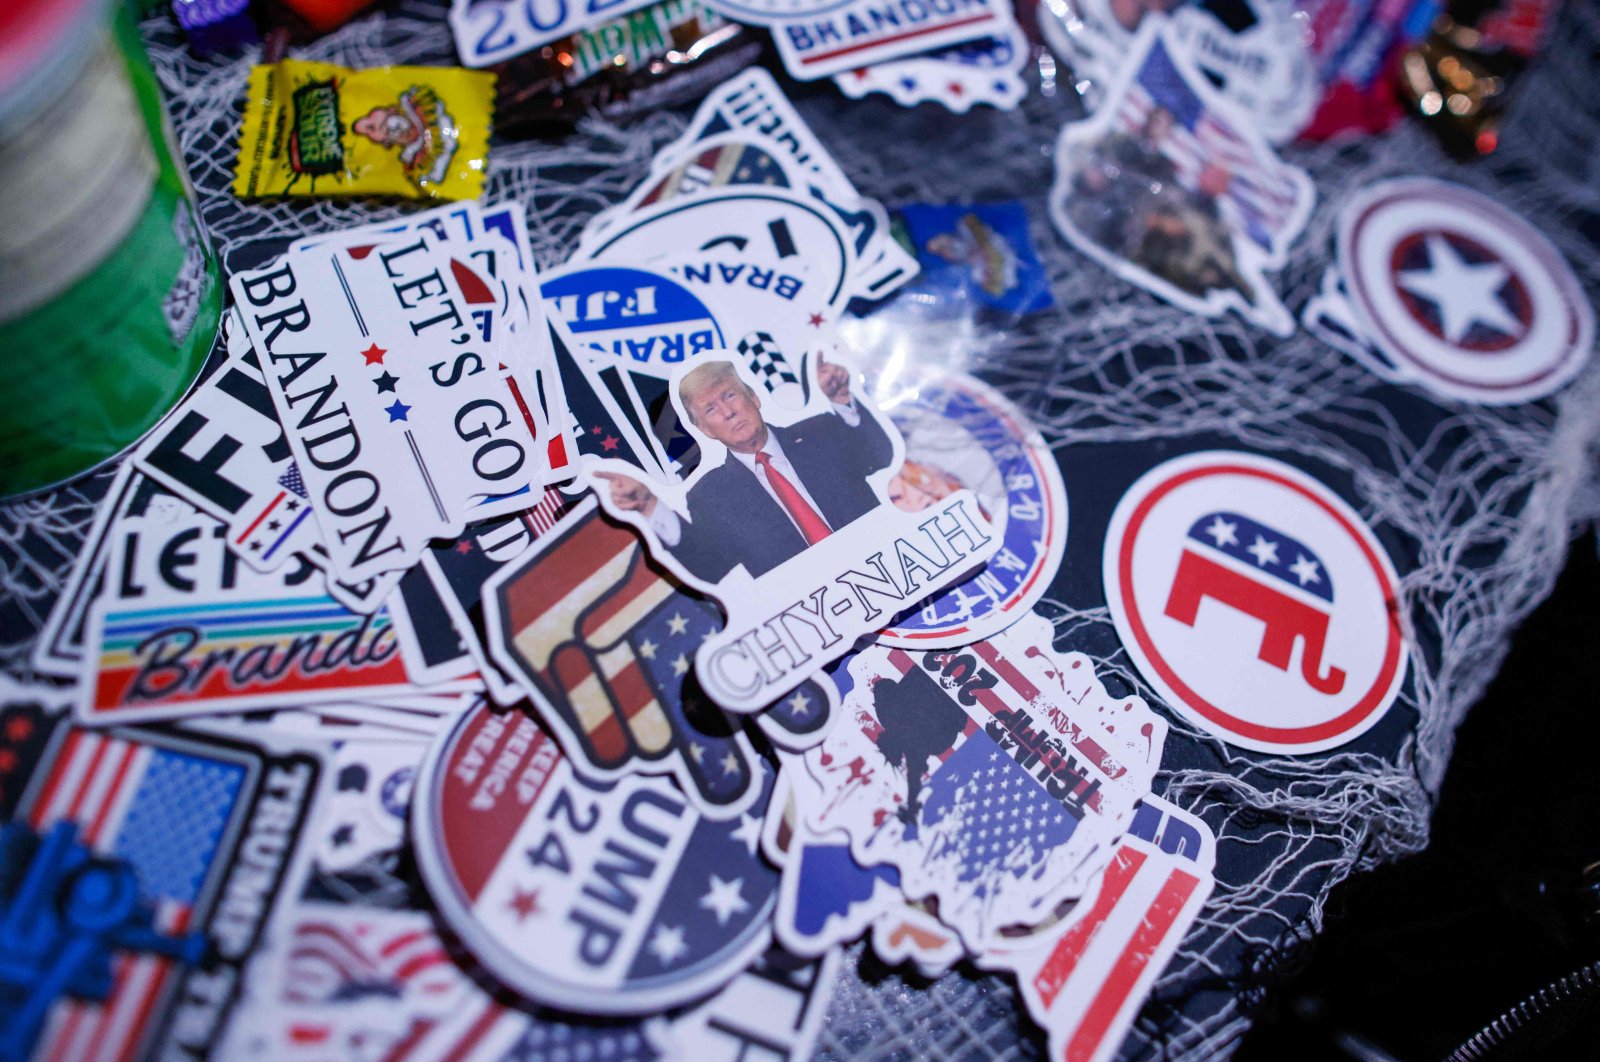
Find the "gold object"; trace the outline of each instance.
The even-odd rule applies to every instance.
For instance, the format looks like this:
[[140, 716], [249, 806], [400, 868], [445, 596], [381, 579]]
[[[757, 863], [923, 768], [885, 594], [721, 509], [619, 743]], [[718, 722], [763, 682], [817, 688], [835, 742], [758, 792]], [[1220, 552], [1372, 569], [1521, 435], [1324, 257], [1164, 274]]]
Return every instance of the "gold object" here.
[[1496, 149], [1508, 81], [1523, 65], [1522, 59], [1501, 48], [1487, 49], [1484, 35], [1474, 28], [1457, 22], [1448, 15], [1439, 15], [1425, 38], [1405, 53], [1400, 70], [1401, 91], [1415, 112], [1439, 137], [1446, 149], [1461, 157], [1487, 155]]

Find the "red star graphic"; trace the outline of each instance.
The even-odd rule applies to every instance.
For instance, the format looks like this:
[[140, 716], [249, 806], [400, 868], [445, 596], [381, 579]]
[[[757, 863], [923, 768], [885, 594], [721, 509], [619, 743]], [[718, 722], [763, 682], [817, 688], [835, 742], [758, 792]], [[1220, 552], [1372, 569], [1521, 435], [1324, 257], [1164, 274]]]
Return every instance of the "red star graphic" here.
[[964, 94], [964, 87], [959, 83], [953, 81], [947, 86], [952, 95], [959, 98]]
[[29, 737], [33, 729], [33, 722], [28, 718], [19, 716], [9, 720], [6, 726], [6, 738], [13, 742], [19, 742]]
[[519, 889], [508, 903], [508, 907], [518, 916], [519, 924], [531, 915], [540, 913], [542, 909], [539, 904], [539, 889], [524, 891]]
[[869, 76], [867, 68], [860, 68], [853, 72], [855, 78], [859, 80], [864, 80]]
[[472, 550], [472, 546], [470, 542], [463, 540], [457, 544], [455, 548], [456, 552], [464, 555], [470, 553]]
[[820, 328], [824, 322], [824, 318], [822, 314], [818, 313], [812, 313], [809, 318], [809, 322], [811, 326]]
[[360, 352], [364, 358], [366, 365], [370, 366], [374, 364], [382, 364], [387, 351], [379, 346], [374, 342], [364, 351]]
[[603, 438], [601, 442], [602, 448], [608, 452], [617, 450], [620, 441], [617, 437], [608, 435]]

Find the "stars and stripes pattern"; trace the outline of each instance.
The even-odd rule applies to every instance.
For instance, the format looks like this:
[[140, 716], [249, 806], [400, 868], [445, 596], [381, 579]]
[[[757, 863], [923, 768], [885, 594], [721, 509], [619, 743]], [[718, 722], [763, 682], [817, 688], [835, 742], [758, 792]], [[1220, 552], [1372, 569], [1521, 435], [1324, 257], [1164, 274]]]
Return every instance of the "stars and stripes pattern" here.
[[1316, 553], [1293, 537], [1241, 514], [1227, 511], [1216, 511], [1203, 516], [1191, 526], [1187, 538], [1208, 548], [1208, 552], [1219, 553], [1251, 572], [1263, 574], [1331, 605], [1334, 601], [1334, 590], [1329, 572]]
[[1044, 786], [985, 734], [975, 732], [931, 775], [922, 817], [932, 836], [934, 854], [955, 858], [960, 880], [979, 882], [998, 873], [1021, 876], [1034, 870], [1050, 851], [1069, 842], [1079, 821], [1045, 790]]
[[710, 605], [690, 597], [647, 564], [639, 540], [630, 530], [606, 523], [595, 510], [567, 525], [506, 589], [507, 640], [526, 667], [542, 699], [576, 736], [581, 745], [568, 753], [605, 770], [617, 768], [635, 757], [657, 760], [681, 753], [683, 781], [714, 805], [731, 805], [749, 792], [754, 775], [747, 748], [736, 739], [739, 730], [700, 693], [685, 702], [695, 652], [721, 625]]
[[[717, 823], [699, 816], [680, 861], [669, 880], [627, 971], [626, 980], [649, 980], [668, 972], [681, 975], [716, 963], [731, 950], [767, 930], [777, 894], [779, 873], [766, 862], [738, 820]], [[770, 790], [773, 774], [765, 770], [760, 773], [763, 790]]]
[[704, 150], [674, 170], [638, 203], [641, 208], [658, 202], [710, 188], [732, 185], [755, 185], [787, 187], [788, 182], [782, 167], [773, 156], [754, 146], [736, 143]]
[[1117, 119], [1124, 130], [1139, 132], [1153, 108], [1165, 108], [1174, 118], [1173, 130], [1159, 149], [1175, 166], [1185, 187], [1198, 191], [1201, 174], [1209, 168], [1221, 168], [1229, 174], [1228, 186], [1219, 203], [1225, 214], [1230, 212], [1251, 241], [1270, 250], [1296, 213], [1300, 192], [1291, 170], [1274, 159], [1261, 157], [1249, 141], [1209, 108], [1176, 65], [1159, 37], [1151, 46], [1120, 106]]
[[753, 770], [738, 742], [731, 736], [739, 731], [731, 726], [721, 735], [710, 728], [694, 728], [688, 714], [723, 713], [698, 693], [694, 704], [685, 704], [687, 680], [697, 648], [721, 628], [715, 612], [706, 604], [676, 592], [664, 600], [629, 632], [628, 639], [658, 701], [668, 714], [684, 745], [686, 765], [697, 789], [710, 803], [730, 804], [750, 788]]
[[547, 487], [540, 501], [524, 513], [524, 519], [538, 537], [550, 533], [559, 521], [573, 506], [573, 500], [553, 487]]
[[[100, 856], [127, 861], [139, 878], [144, 900], [154, 906], [154, 931], [175, 936], [189, 931], [196, 903], [214, 873], [221, 871], [217, 847], [244, 791], [245, 766], [77, 728], [68, 731], [24, 817], [40, 833], [65, 820], [78, 823], [82, 841]], [[160, 998], [174, 976], [177, 965], [170, 956], [125, 951], [112, 956], [112, 989], [104, 1002], [57, 1000], [32, 1056], [39, 1062], [126, 1062], [136, 1056]]]
[[308, 495], [297, 463], [292, 461], [277, 480], [280, 490], [272, 499], [235, 538], [234, 545], [243, 547], [247, 554], [255, 554], [259, 562], [266, 562], [281, 554], [293, 553], [309, 547], [315, 542], [316, 526], [311, 520], [312, 509], [307, 502]]
[[465, 982], [425, 917], [415, 925], [359, 919], [311, 919], [296, 923], [289, 940], [284, 990], [287, 1001], [300, 1004], [338, 1004], [371, 997], [409, 1001], [406, 1007], [426, 1007], [463, 989]]

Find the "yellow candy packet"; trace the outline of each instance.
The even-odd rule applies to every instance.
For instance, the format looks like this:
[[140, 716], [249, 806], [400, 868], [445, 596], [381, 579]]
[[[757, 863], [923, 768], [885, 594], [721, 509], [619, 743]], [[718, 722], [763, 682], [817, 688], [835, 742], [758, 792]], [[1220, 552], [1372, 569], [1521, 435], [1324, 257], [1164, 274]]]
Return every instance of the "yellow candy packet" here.
[[327, 63], [288, 59], [252, 67], [233, 191], [241, 198], [277, 196], [393, 195], [437, 199], [477, 199], [484, 187], [495, 84], [494, 74], [449, 67], [393, 66], [354, 70]]

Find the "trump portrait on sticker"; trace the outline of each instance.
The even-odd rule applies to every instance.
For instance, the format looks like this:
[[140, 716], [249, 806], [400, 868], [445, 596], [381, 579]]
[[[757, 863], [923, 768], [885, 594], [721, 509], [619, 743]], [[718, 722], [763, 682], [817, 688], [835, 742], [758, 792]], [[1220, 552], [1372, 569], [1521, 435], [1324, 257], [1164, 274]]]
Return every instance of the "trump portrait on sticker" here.
[[696, 437], [705, 457], [681, 504], [668, 504], [646, 480], [625, 473], [596, 470], [608, 509], [639, 513], [666, 552], [698, 580], [717, 584], [736, 567], [757, 578], [870, 512], [886, 499], [876, 487], [886, 483], [896, 449], [883, 422], [851, 394], [849, 370], [818, 357], [815, 390], [827, 401], [809, 403], [801, 417], [786, 425], [774, 404], [763, 405], [760, 391], [745, 380], [732, 360], [701, 357], [675, 381], [672, 393], [682, 421]]
[[616, 460], [593, 461], [584, 472], [609, 515], [635, 528], [656, 560], [686, 583], [721, 601], [729, 623], [697, 653], [697, 671], [707, 692], [727, 709], [756, 710], [847, 650], [857, 636], [881, 629], [904, 610], [981, 566], [996, 549], [998, 538], [970, 490], [959, 490], [914, 513], [891, 505], [889, 484], [904, 462], [904, 442], [899, 432], [856, 387], [852, 371], [827, 355], [806, 358], [803, 406], [785, 409], [728, 354], [710, 351], [678, 371], [671, 382], [671, 400], [702, 451], [699, 465], [684, 483], [653, 478], [635, 466]]

